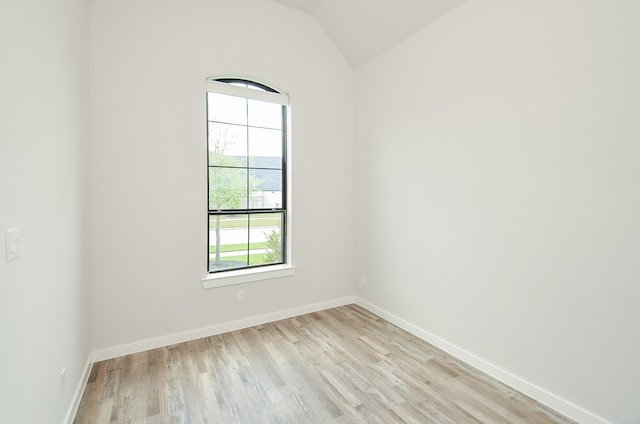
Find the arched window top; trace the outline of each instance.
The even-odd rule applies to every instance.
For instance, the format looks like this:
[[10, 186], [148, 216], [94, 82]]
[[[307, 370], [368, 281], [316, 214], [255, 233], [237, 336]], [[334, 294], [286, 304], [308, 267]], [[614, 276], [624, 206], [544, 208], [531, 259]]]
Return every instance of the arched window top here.
[[245, 79], [235, 78], [216, 78], [213, 80], [223, 83], [254, 89], [275, 93], [282, 94], [273, 88], [266, 85], [258, 82]]
[[287, 94], [279, 91], [265, 84], [258, 82], [242, 78], [224, 77], [218, 78], [212, 77], [206, 79], [207, 87], [207, 91], [259, 100], [280, 104], [284, 106], [289, 106], [289, 98]]

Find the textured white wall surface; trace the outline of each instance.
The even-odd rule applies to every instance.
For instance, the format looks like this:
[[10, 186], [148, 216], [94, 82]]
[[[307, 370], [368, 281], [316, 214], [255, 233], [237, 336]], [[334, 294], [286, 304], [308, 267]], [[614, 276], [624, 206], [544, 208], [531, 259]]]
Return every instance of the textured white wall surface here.
[[[197, 0], [158, 2], [154, 0], [96, 0], [91, 3], [91, 250], [93, 334], [94, 349], [103, 349], [353, 295], [355, 198], [354, 140], [355, 136], [353, 71], [311, 16], [273, 2], [258, 0], [227, 1]], [[207, 231], [205, 77], [231, 74], [257, 79], [289, 93], [291, 99], [293, 187], [293, 244], [296, 276], [205, 290], [199, 280], [206, 272]], [[236, 303], [236, 289], [244, 290], [245, 302]]]
[[357, 72], [358, 201], [357, 272], [368, 276], [368, 285], [357, 288], [359, 297], [593, 415], [617, 423], [640, 422], [640, 259], [640, 78], [640, 3], [632, 1], [470, 1]]
[[[59, 423], [63, 421], [83, 373], [90, 351], [88, 332], [88, 213], [87, 209], [88, 111], [89, 5], [83, 0], [40, 0], [4, 1], [0, 2], [0, 377], [0, 423]], [[18, 258], [5, 262], [5, 230], [13, 228], [20, 229]], [[64, 381], [61, 385], [60, 373], [64, 369]]]

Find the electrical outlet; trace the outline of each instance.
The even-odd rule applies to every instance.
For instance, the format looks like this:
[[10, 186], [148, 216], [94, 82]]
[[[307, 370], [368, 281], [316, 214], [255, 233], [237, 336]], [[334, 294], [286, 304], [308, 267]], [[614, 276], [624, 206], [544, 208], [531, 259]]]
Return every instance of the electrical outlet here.
[[6, 263], [15, 259], [19, 256], [20, 236], [20, 231], [17, 227], [6, 231]]
[[66, 368], [62, 368], [62, 369], [60, 372], [60, 380], [59, 382], [60, 392], [62, 392], [65, 390], [66, 384]]
[[237, 293], [237, 302], [241, 302], [244, 301], [244, 291], [242, 290], [238, 290]]
[[361, 277], [361, 284], [365, 286], [367, 285], [367, 276], [364, 274], [362, 274]]

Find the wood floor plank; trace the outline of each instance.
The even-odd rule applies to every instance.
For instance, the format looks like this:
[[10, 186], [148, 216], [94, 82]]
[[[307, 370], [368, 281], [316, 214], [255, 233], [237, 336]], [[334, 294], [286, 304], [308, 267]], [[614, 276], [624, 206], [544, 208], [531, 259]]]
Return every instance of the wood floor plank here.
[[576, 424], [567, 418], [488, 376], [357, 305], [347, 305], [218, 335], [95, 363], [92, 368], [74, 423], [101, 424], [188, 424], [228, 423], [249, 424], [329, 423], [334, 424], [369, 423], [500, 424]]

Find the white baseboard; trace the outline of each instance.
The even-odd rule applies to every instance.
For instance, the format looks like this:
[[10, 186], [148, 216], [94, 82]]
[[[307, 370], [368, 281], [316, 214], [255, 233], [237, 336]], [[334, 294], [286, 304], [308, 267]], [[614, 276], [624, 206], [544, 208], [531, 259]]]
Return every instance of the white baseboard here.
[[582, 424], [611, 424], [611, 423], [525, 380], [467, 351], [384, 310], [360, 298], [356, 298], [355, 303], [364, 308], [410, 333], [450, 354], [460, 360], [504, 383], [550, 408]]
[[222, 324], [215, 325], [208, 327], [141, 341], [125, 345], [95, 351], [92, 356], [95, 362], [109, 359], [184, 342], [237, 330], [276, 321], [322, 310], [354, 303], [356, 297], [347, 297], [271, 313]]
[[79, 405], [90, 375], [93, 363], [92, 355], [90, 354], [85, 365], [83, 373], [78, 383], [72, 399], [72, 402], [68, 409], [63, 423], [68, 424], [72, 424], [78, 409]]

